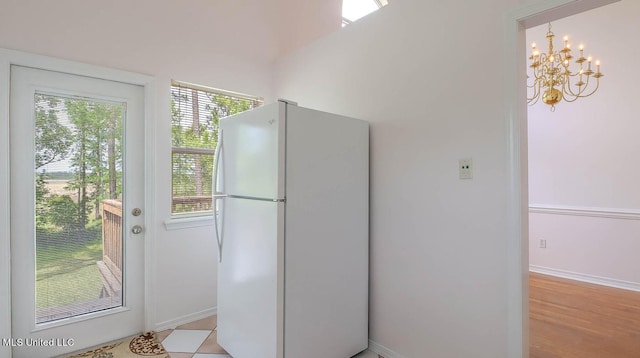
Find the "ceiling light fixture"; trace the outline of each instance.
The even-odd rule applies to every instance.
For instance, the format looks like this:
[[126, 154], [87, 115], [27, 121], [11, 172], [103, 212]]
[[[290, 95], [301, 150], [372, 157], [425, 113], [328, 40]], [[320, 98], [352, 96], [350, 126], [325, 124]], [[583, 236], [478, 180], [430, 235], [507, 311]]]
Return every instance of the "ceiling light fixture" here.
[[[595, 61], [596, 71], [592, 71], [592, 56], [585, 58], [583, 54], [584, 48], [583, 44], [579, 45], [580, 56], [575, 62], [580, 66], [576, 71], [570, 70], [570, 60], [574, 58], [571, 54], [571, 48], [566, 35], [564, 39], [564, 48], [559, 51], [554, 51], [553, 42], [554, 35], [551, 29], [550, 22], [546, 36], [549, 48], [548, 53], [539, 53], [535, 43], [532, 44], [532, 53], [529, 58], [534, 78], [533, 83], [526, 86], [533, 91], [532, 96], [527, 98], [528, 104], [533, 105], [541, 98], [544, 103], [551, 106], [551, 111], [555, 111], [555, 105], [563, 99], [567, 102], [573, 102], [579, 98], [589, 96], [596, 92], [599, 86], [599, 80], [603, 75], [600, 71], [600, 61]], [[596, 81], [591, 80], [592, 76]]]

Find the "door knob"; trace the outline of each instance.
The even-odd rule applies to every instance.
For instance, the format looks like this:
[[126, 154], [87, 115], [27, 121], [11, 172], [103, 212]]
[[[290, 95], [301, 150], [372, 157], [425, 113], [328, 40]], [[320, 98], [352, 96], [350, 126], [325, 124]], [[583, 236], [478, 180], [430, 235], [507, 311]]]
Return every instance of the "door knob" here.
[[132, 211], [132, 215], [134, 216], [138, 216], [141, 215], [142, 211], [140, 208], [134, 208]]
[[140, 234], [143, 230], [142, 226], [138, 225], [136, 225], [132, 227], [131, 232], [134, 234]]

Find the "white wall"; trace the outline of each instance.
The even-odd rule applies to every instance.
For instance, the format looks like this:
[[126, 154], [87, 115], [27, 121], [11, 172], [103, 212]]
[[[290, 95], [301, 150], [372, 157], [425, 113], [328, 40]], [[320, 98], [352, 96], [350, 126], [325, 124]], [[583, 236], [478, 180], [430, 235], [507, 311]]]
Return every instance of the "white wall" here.
[[[572, 103], [559, 103], [553, 113], [542, 103], [529, 107], [528, 123], [529, 133], [529, 183], [530, 203], [548, 209], [570, 207], [581, 216], [552, 214], [553, 210], [532, 213], [530, 223], [530, 262], [533, 266], [589, 275], [609, 279], [635, 282], [640, 289], [640, 264], [635, 253], [640, 252], [640, 215], [631, 215], [633, 220], [607, 217], [597, 213], [604, 211], [637, 214], [640, 210], [640, 168], [636, 164], [635, 156], [640, 152], [640, 122], [637, 118], [637, 84], [640, 80], [640, 73], [634, 70], [640, 49], [633, 45], [640, 30], [640, 2], [626, 0], [551, 23], [556, 37], [556, 47], [560, 46], [564, 35], [569, 35], [573, 50], [583, 41], [585, 48], [585, 56], [591, 54], [602, 61], [601, 69], [604, 74], [599, 90], [591, 97]], [[527, 30], [527, 42], [536, 41], [540, 50], [546, 49], [545, 38], [547, 24]], [[539, 239], [547, 239], [547, 249], [539, 248]]]
[[[18, 50], [152, 75], [157, 81], [156, 108], [155, 134], [151, 134], [151, 140], [155, 141], [155, 172], [149, 174], [156, 184], [154, 216], [148, 219], [152, 226], [149, 230], [156, 234], [145, 239], [154, 241], [155, 255], [146, 259], [156, 263], [152, 273], [155, 291], [150, 292], [157, 304], [154, 311], [156, 325], [168, 324], [201, 312], [214, 309], [216, 305], [216, 265], [217, 249], [209, 227], [203, 227], [172, 231], [166, 231], [162, 222], [170, 217], [170, 104], [169, 87], [171, 78], [179, 80], [272, 98], [272, 79], [270, 63], [277, 52], [277, 44], [266, 17], [261, 13], [262, 2], [233, 4], [227, 2], [181, 1], [112, 1], [108, 2], [67, 0], [53, 2], [32, 0], [10, 1], [4, 0], [0, 12], [0, 47]], [[7, 158], [3, 152], [0, 162]]]
[[[633, 215], [633, 219], [608, 217], [604, 215], [591, 216], [579, 215], [556, 214], [542, 211], [530, 214], [530, 262], [533, 271], [556, 275], [596, 283], [640, 291], [640, 263], [637, 257], [640, 250], [639, 236], [640, 230], [640, 214]], [[546, 248], [539, 248], [539, 239], [546, 239]]]
[[[507, 357], [507, 292], [506, 153], [501, 70], [504, 11], [517, 6], [515, 1], [451, 2], [404, 1], [390, 2], [387, 7], [278, 61], [276, 71], [276, 92], [279, 97], [291, 98], [301, 105], [361, 118], [371, 122], [371, 265], [370, 339], [403, 357]], [[458, 158], [473, 157], [475, 177], [471, 180], [458, 180]]]

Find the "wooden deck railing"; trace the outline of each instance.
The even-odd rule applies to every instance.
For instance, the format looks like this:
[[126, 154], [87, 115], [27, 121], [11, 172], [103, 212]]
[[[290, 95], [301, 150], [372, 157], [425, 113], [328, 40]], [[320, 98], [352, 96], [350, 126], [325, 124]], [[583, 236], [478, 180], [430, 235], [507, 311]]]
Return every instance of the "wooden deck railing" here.
[[206, 211], [212, 210], [212, 196], [185, 196], [181, 197], [176, 197], [172, 198], [172, 213], [181, 212]]
[[97, 263], [100, 270], [103, 282], [103, 296], [109, 296], [118, 295], [122, 287], [123, 251], [122, 202], [115, 200], [110, 199], [102, 201], [102, 231], [103, 253], [103, 259]]

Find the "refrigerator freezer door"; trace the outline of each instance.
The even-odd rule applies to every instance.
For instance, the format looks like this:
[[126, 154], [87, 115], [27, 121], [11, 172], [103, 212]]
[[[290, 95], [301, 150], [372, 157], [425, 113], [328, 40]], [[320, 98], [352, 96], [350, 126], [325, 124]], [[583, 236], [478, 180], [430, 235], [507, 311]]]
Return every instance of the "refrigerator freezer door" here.
[[218, 276], [218, 322], [217, 335], [218, 343], [235, 358], [283, 358], [283, 325], [284, 241], [284, 203], [228, 198], [224, 199], [224, 219], [222, 237], [222, 261], [219, 265]]
[[272, 199], [284, 199], [285, 141], [285, 115], [286, 105], [281, 102], [277, 102], [222, 119], [220, 124], [222, 131], [223, 140], [221, 165], [222, 185], [220, 191], [228, 195]]

